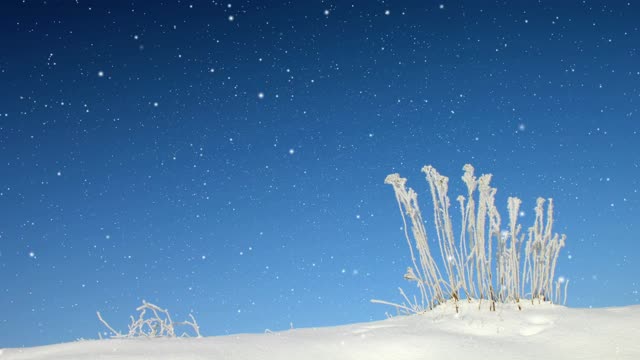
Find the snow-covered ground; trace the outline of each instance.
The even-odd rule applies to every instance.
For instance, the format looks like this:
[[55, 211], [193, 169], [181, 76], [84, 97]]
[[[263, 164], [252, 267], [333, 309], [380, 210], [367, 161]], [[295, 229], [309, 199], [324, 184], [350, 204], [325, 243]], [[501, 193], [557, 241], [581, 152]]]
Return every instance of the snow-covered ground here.
[[640, 306], [598, 309], [575, 309], [549, 304], [526, 305], [521, 312], [513, 304], [498, 306], [496, 313], [488, 311], [485, 306], [478, 311], [478, 304], [463, 303], [458, 314], [451, 304], [443, 305], [423, 315], [401, 316], [381, 321], [323, 328], [295, 329], [282, 332], [258, 334], [247, 334], [191, 339], [139, 339], [82, 341], [70, 343], [30, 348], [0, 350], [0, 360], [36, 359], [63, 360], [110, 359], [118, 360], [133, 359], [175, 360], [184, 359], [280, 359], [361, 359], [365, 360], [382, 359], [510, 359], [640, 359]]

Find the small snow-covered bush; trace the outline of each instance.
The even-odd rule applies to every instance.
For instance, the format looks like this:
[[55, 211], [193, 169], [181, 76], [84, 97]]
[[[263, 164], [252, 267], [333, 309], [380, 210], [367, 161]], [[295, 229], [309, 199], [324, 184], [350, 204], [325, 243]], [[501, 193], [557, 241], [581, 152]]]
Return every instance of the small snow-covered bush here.
[[[139, 312], [137, 320], [132, 315], [130, 318], [131, 322], [128, 333], [124, 334], [115, 330], [104, 320], [99, 312], [97, 312], [98, 319], [107, 327], [112, 334], [110, 338], [126, 338], [149, 337], [177, 337], [176, 332], [176, 327], [181, 326], [185, 326], [191, 328], [196, 337], [201, 337], [199, 327], [193, 315], [189, 314], [191, 321], [173, 322], [168, 311], [143, 300], [143, 304], [135, 310]], [[179, 337], [191, 337], [190, 333], [184, 332]]]
[[411, 299], [400, 289], [404, 302], [400, 304], [377, 300], [371, 302], [391, 305], [406, 313], [419, 313], [448, 301], [458, 302], [462, 299], [488, 301], [491, 309], [495, 309], [495, 302], [519, 302], [523, 299], [542, 301], [560, 300], [562, 280], [554, 283], [555, 269], [560, 250], [565, 244], [565, 235], [552, 234], [553, 214], [553, 201], [549, 198], [545, 217], [544, 198], [538, 198], [533, 226], [528, 229], [526, 237], [522, 232], [521, 225], [517, 223], [521, 200], [515, 197], [508, 197], [509, 220], [505, 229], [501, 225], [501, 217], [495, 205], [495, 196], [497, 189], [490, 186], [492, 174], [485, 174], [476, 179], [473, 166], [466, 164], [462, 179], [466, 185], [467, 195], [457, 197], [461, 218], [461, 224], [458, 239], [454, 234], [450, 211], [450, 200], [448, 196], [448, 178], [440, 174], [431, 166], [423, 167], [432, 197], [435, 230], [443, 270], [438, 266], [432, 254], [415, 190], [406, 187], [406, 179], [394, 174], [388, 175], [384, 182], [393, 186], [404, 224], [405, 237], [409, 246], [413, 266], [408, 268], [404, 278], [417, 284], [420, 296]]

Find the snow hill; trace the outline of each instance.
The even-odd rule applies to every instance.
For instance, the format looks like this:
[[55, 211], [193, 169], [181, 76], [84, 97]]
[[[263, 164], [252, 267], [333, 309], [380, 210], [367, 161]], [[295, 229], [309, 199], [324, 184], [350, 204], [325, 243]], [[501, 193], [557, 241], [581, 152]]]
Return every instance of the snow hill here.
[[36, 359], [63, 360], [111, 359], [116, 360], [141, 359], [167, 360], [194, 359], [245, 359], [249, 360], [316, 359], [361, 359], [365, 360], [384, 359], [496, 359], [640, 359], [640, 305], [614, 308], [592, 309], [574, 309], [546, 303], [532, 305], [530, 301], [523, 303], [523, 309], [519, 311], [514, 304], [499, 305], [496, 312], [490, 312], [487, 305], [462, 302], [458, 313], [452, 304], [444, 304], [422, 315], [400, 316], [381, 321], [322, 328], [295, 329], [281, 332], [184, 339], [148, 339], [92, 340], [30, 348], [0, 350], [0, 360]]

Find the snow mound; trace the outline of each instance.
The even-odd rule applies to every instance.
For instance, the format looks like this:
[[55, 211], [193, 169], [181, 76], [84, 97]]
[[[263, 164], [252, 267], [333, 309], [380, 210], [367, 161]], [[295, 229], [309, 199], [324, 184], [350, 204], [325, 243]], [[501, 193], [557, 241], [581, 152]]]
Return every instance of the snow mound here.
[[442, 305], [424, 314], [396, 317], [382, 321], [323, 328], [296, 329], [282, 332], [259, 334], [247, 334], [189, 339], [136, 339], [83, 341], [31, 348], [0, 350], [0, 360], [33, 360], [37, 359], [58, 360], [112, 359], [117, 360], [144, 359], [164, 360], [199, 359], [303, 359], [307, 360], [324, 359], [458, 359], [463, 358], [522, 359], [640, 359], [640, 342], [637, 335], [640, 330], [640, 306], [597, 309], [573, 309], [547, 303], [522, 302], [520, 311], [515, 304], [498, 305], [496, 311], [489, 311], [487, 304], [460, 302], [458, 312], [452, 302]]

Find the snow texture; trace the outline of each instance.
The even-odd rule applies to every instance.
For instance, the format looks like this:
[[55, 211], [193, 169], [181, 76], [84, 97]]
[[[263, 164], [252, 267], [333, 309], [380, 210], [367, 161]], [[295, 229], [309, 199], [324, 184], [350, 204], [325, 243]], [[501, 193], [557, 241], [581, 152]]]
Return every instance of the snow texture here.
[[301, 329], [261, 334], [247, 334], [200, 338], [126, 339], [94, 340], [30, 348], [0, 350], [0, 360], [28, 360], [42, 359], [53, 360], [108, 359], [119, 360], [142, 359], [168, 360], [193, 359], [260, 359], [264, 360], [287, 359], [367, 359], [462, 359], [469, 358], [498, 360], [509, 359], [640, 359], [640, 343], [637, 335], [640, 328], [640, 306], [594, 309], [573, 309], [549, 303], [535, 304], [524, 302], [522, 311], [513, 304], [497, 304], [497, 311], [489, 311], [488, 306], [463, 301], [457, 314], [453, 303], [447, 303], [423, 314], [395, 317], [382, 321], [333, 327]]

